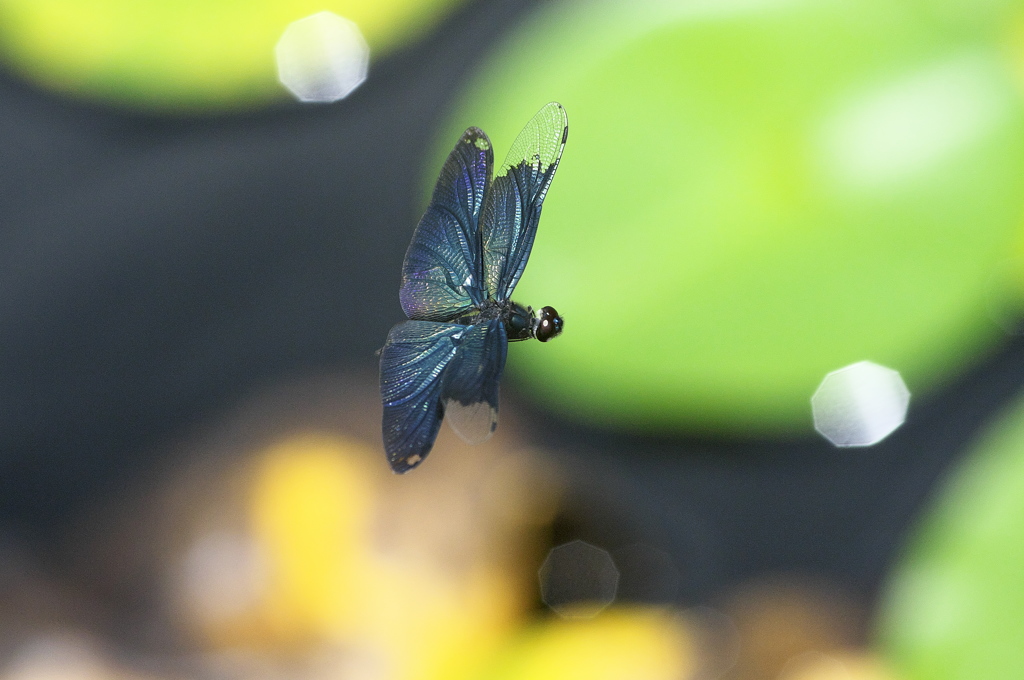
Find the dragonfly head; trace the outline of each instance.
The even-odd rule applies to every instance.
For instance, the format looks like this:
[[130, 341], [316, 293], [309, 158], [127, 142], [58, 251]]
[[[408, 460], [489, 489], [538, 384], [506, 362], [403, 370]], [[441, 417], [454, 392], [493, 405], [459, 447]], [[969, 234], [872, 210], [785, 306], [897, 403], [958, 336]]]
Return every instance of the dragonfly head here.
[[539, 312], [539, 316], [534, 319], [533, 324], [533, 334], [540, 342], [545, 342], [561, 334], [563, 330], [564, 322], [562, 318], [553, 307], [545, 306]]

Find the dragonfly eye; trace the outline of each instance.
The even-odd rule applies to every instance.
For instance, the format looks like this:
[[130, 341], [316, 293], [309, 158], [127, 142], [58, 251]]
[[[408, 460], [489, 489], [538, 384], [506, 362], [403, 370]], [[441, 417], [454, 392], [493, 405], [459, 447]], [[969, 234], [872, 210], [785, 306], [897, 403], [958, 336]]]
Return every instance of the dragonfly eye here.
[[542, 342], [546, 342], [552, 338], [558, 336], [563, 330], [564, 321], [553, 307], [547, 306], [541, 309], [535, 332], [535, 337]]

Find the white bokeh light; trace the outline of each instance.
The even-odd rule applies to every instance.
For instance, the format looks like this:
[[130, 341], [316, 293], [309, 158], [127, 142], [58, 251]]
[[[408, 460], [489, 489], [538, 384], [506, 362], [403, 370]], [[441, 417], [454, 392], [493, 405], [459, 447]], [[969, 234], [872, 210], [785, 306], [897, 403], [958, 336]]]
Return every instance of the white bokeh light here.
[[100, 655], [94, 643], [88, 639], [72, 632], [55, 632], [51, 634], [27, 640], [18, 648], [14, 649], [10, 659], [5, 660], [2, 677], [6, 680], [47, 680], [59, 678], [63, 680], [104, 680], [115, 676], [112, 670]]
[[208, 622], [220, 622], [242, 615], [256, 607], [267, 589], [270, 578], [270, 566], [265, 555], [258, 545], [245, 533], [217, 528], [197, 538], [184, 553], [182, 560], [172, 577], [186, 616]]
[[898, 371], [867, 361], [862, 361], [828, 373], [811, 399], [815, 429], [837, 447], [870, 446], [882, 440], [900, 426], [905, 420], [910, 394]]
[[302, 102], [332, 102], [346, 97], [366, 79], [369, 61], [369, 48], [356, 23], [328, 11], [322, 11], [289, 24], [276, 45], [275, 54], [280, 82]]
[[592, 618], [615, 600], [619, 579], [619, 572], [610, 554], [605, 550], [580, 540], [574, 541], [552, 548], [539, 571], [542, 601], [557, 614], [565, 618]]

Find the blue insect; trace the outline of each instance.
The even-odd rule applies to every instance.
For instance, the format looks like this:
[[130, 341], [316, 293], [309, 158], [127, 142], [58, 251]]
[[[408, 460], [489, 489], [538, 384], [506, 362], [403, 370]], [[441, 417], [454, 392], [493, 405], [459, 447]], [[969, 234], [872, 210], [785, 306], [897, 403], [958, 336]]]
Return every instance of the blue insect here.
[[467, 442], [475, 443], [487, 439], [496, 430], [500, 380], [506, 360], [508, 342], [536, 338], [544, 343], [562, 332], [563, 320], [552, 307], [543, 307], [538, 313], [509, 299], [529, 259], [544, 200], [560, 159], [569, 132], [564, 107], [552, 102], [537, 112], [519, 135], [492, 182], [493, 150], [488, 136], [475, 126], [467, 129], [443, 165], [428, 208], [416, 228], [403, 265], [400, 302], [409, 320], [392, 327], [381, 353], [380, 376], [383, 407], [383, 441], [392, 470], [401, 474], [419, 465], [430, 452], [444, 417]]

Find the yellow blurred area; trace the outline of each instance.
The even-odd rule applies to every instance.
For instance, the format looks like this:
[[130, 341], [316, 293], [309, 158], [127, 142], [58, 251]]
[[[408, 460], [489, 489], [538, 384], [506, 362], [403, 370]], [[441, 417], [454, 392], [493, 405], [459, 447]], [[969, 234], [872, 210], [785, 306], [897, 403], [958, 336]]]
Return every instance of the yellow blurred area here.
[[366, 589], [356, 586], [375, 576], [358, 548], [369, 545], [370, 515], [373, 494], [371, 474], [360, 456], [344, 455], [357, 444], [326, 437], [308, 436], [284, 442], [267, 452], [259, 463], [252, 484], [249, 512], [253, 537], [268, 559], [269, 573], [260, 612], [267, 627], [266, 635], [277, 639], [306, 641], [320, 637], [351, 633], [358, 612], [365, 608]]
[[71, 0], [0, 0], [0, 48], [6, 61], [20, 74], [49, 88], [122, 105], [163, 109], [240, 108], [287, 96], [278, 83], [272, 50], [288, 23], [326, 9], [357, 23], [375, 57], [424, 33], [459, 0]]
[[[186, 449], [205, 452], [201, 460], [217, 459], [217, 449], [236, 448], [214, 468], [203, 462], [181, 475], [162, 514], [173, 517], [166, 531], [175, 538], [162, 550], [162, 565], [177, 623], [197, 642], [211, 666], [237, 674], [269, 673], [292, 677], [368, 677], [393, 680], [561, 678], [675, 680], [691, 677], [697, 659], [691, 621], [670, 609], [640, 606], [613, 606], [593, 619], [536, 618], [539, 567], [544, 558], [560, 494], [557, 474], [540, 454], [517, 445], [515, 414], [509, 412], [501, 435], [482, 445], [469, 446], [443, 428], [435, 456], [413, 475], [392, 475], [377, 444], [368, 443], [380, 416], [363, 412], [359, 390], [335, 402], [288, 393], [269, 407], [257, 407], [225, 427], [226, 434], [187, 444]], [[298, 405], [298, 418], [279, 414], [280, 404]]]
[[417, 476], [397, 477], [390, 472], [380, 451], [353, 437], [333, 432], [298, 430], [251, 454], [247, 465], [230, 470], [224, 482], [211, 484], [205, 500], [180, 511], [199, 510], [172, 568], [180, 621], [211, 654], [229, 651], [282, 658], [309, 658], [326, 654], [375, 668], [381, 677], [419, 679], [471, 677], [518, 630], [533, 602], [543, 533], [554, 511], [554, 486], [535, 477], [541, 473], [528, 455], [496, 455], [453, 443], [454, 456], [441, 458]]
[[696, 669], [695, 652], [689, 632], [682, 618], [664, 610], [638, 607], [609, 608], [594, 619], [552, 620], [536, 624], [526, 631], [506, 655], [503, 662], [485, 677], [497, 680], [681, 680], [691, 677]]

